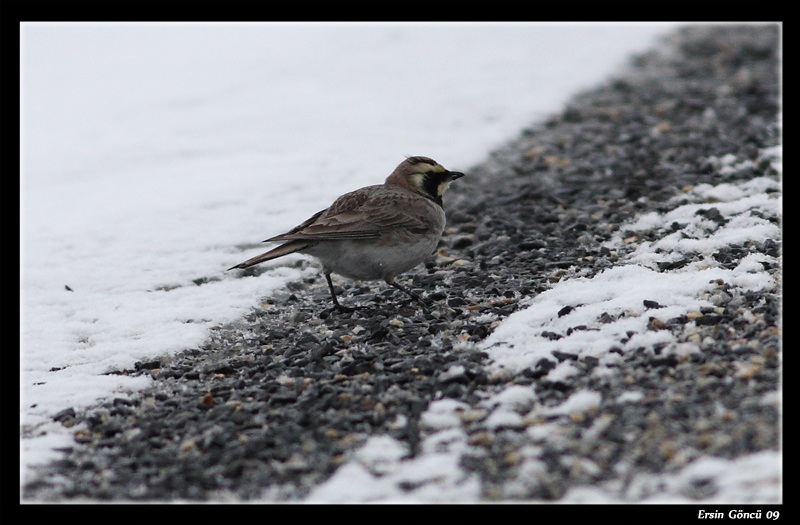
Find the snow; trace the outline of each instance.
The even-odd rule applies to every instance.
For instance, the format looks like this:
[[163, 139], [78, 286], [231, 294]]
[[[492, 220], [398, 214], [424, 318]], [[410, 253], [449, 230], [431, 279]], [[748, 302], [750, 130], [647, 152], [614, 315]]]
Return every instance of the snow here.
[[422, 415], [420, 423], [423, 428], [434, 430], [441, 430], [460, 426], [460, 419], [458, 413], [469, 408], [466, 404], [454, 400], [446, 399], [435, 401], [429, 405], [428, 409]]
[[585, 412], [600, 406], [601, 396], [599, 393], [586, 390], [581, 390], [571, 395], [566, 401], [557, 406], [546, 409], [545, 413], [551, 415], [567, 415], [575, 413]]
[[534, 390], [528, 386], [516, 385], [512, 385], [501, 392], [493, 396], [486, 401], [487, 406], [503, 405], [511, 407], [515, 410], [523, 410], [535, 401], [535, 397]]
[[[385, 23], [23, 23], [21, 30], [21, 138], [20, 373], [21, 481], [29, 467], [58, 457], [57, 449], [71, 444], [71, 430], [51, 420], [56, 412], [71, 407], [78, 410], [107, 397], [125, 397], [149, 384], [149, 378], [106, 374], [199, 345], [213, 326], [240, 318], [269, 294], [317, 270], [297, 270], [291, 257], [273, 262], [271, 271], [256, 278], [237, 279], [225, 269], [258, 252], [260, 240], [296, 225], [346, 191], [380, 182], [406, 155], [430, 155], [451, 169], [465, 170], [530, 123], [557, 112], [570, 96], [618, 72], [630, 54], [647, 49], [675, 24]], [[770, 180], [750, 184], [694, 188], [685, 196], [696, 203], [676, 206], [673, 216], [646, 216], [627, 230], [666, 228], [658, 246], [644, 242], [625, 265], [592, 278], [569, 278], [531, 301], [530, 307], [503, 321], [486, 345], [496, 367], [519, 369], [555, 349], [575, 353], [593, 353], [582, 330], [554, 342], [539, 335], [545, 330], [560, 333], [581, 323], [597, 329], [589, 339], [618, 340], [627, 329], [641, 330], [650, 315], [665, 319], [708, 304], [698, 297], [718, 278], [752, 290], [771, 285], [759, 260], [745, 260], [734, 271], [702, 266], [717, 244], [775, 232], [754, 211], [781, 206], [762, 192]], [[431, 430], [419, 457], [406, 461], [404, 445], [385, 436], [374, 436], [310, 499], [368, 501], [421, 499], [435, 501], [478, 499], [479, 481], [463, 473], [456, 462], [468, 439], [456, 424], [466, 407], [434, 403], [422, 420]], [[489, 425], [519, 423], [514, 408], [532, 401], [512, 392], [484, 404]], [[654, 249], [695, 251], [700, 259], [679, 272], [660, 274], [651, 269]], [[673, 221], [690, 222], [701, 231], [716, 230], [708, 244], [670, 237], [668, 227]], [[724, 227], [695, 214], [705, 199], [731, 220]], [[603, 311], [623, 317], [600, 327], [595, 321]], [[729, 170], [744, 168], [737, 158], [716, 159]], [[642, 299], [657, 299], [665, 308], [645, 311]], [[556, 315], [565, 303], [577, 308], [561, 318]], [[781, 151], [763, 152], [779, 165]], [[568, 377], [569, 369], [558, 367], [549, 373]]]
[[[564, 503], [593, 503], [599, 501], [610, 503], [624, 503], [633, 501], [640, 503], [697, 504], [701, 498], [702, 505], [717, 504], [751, 504], [775, 501], [776, 495], [781, 498], [782, 455], [777, 451], [763, 451], [731, 460], [713, 457], [700, 458], [677, 473], [663, 474], [636, 475], [629, 479], [625, 498], [610, 497], [603, 488], [583, 486], [569, 490], [560, 501]], [[704, 491], [712, 492], [705, 485], [713, 488], [715, 492], [708, 497]]]
[[306, 501], [312, 503], [368, 503], [373, 502], [392, 503], [425, 501], [435, 503], [445, 503], [466, 498], [476, 502], [480, 496], [480, 485], [477, 475], [463, 472], [459, 464], [460, 454], [466, 447], [466, 436], [459, 430], [433, 435], [422, 444], [423, 452], [413, 459], [401, 461], [402, 456], [407, 453], [406, 447], [393, 438], [386, 436], [371, 437], [363, 447], [357, 451], [352, 459], [337, 470], [335, 475], [315, 489]]
[[[780, 237], [780, 228], [765, 217], [780, 215], [781, 203], [777, 193], [762, 193], [766, 189], [777, 189], [778, 182], [761, 178], [738, 184], [725, 183], [717, 187], [700, 185], [672, 201], [673, 209], [664, 213], [648, 212], [622, 228], [606, 246], [616, 250], [628, 241], [630, 233], [649, 232], [657, 234], [655, 240], [642, 240], [620, 265], [593, 276], [566, 279], [527, 302], [527, 307], [504, 320], [486, 340], [484, 345], [492, 358], [494, 367], [520, 371], [528, 367], [534, 368], [540, 359], [551, 357], [553, 351], [565, 352], [578, 357], [589, 356], [605, 360], [618, 358], [606, 351], [614, 346], [624, 352], [660, 344], [666, 345], [664, 351], [684, 354], [692, 351], [665, 330], [648, 331], [648, 326], [655, 319], [662, 322], [714, 305], [703, 295], [711, 295], [724, 283], [746, 290], [766, 290], [776, 285], [762, 263], [778, 263], [772, 256], [752, 254], [745, 256], [733, 270], [721, 267], [710, 257], [723, 246]], [[563, 381], [576, 371], [569, 361], [564, 361], [547, 373], [547, 379]], [[697, 259], [670, 273], [657, 271], [657, 262], [684, 259], [688, 254]], [[697, 211], [716, 208], [726, 221], [723, 225], [707, 219]], [[645, 301], [658, 302], [658, 309], [646, 306]], [[683, 226], [676, 232], [671, 225], [676, 222]], [[712, 203], [707, 202], [711, 195], [715, 196]], [[572, 306], [571, 310], [564, 312], [565, 306]]]

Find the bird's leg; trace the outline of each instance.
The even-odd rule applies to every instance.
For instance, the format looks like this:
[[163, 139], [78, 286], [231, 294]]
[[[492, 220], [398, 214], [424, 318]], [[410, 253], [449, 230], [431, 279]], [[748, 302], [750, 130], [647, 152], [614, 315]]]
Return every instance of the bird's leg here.
[[356, 310], [356, 308], [342, 306], [339, 302], [337, 298], [329, 272], [325, 272], [325, 276], [328, 284], [332, 299], [336, 309], [345, 312], [352, 312]]
[[419, 296], [406, 287], [396, 282], [393, 279], [385, 281], [390, 285], [402, 291], [418, 302], [424, 307], [429, 306], [427, 302]]

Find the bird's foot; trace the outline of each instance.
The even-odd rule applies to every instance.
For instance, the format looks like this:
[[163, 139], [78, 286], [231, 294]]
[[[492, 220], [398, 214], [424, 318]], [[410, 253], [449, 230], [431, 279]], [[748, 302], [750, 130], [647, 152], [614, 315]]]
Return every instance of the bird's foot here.
[[342, 305], [337, 302], [329, 309], [325, 311], [330, 312], [351, 313], [362, 310], [368, 309], [370, 307], [360, 305], [350, 306], [346, 306]]

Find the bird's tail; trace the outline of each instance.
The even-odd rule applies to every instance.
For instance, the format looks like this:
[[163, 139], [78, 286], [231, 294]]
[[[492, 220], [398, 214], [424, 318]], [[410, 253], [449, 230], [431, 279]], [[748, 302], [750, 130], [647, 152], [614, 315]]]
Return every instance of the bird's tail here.
[[228, 270], [237, 269], [245, 269], [260, 263], [300, 251], [308, 247], [311, 243], [306, 242], [290, 241], [274, 248], [264, 253], [247, 260], [228, 269]]

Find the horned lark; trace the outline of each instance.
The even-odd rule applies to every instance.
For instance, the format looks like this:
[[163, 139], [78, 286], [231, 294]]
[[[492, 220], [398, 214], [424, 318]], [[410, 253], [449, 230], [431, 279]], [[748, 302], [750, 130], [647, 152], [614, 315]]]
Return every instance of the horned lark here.
[[331, 206], [317, 213], [301, 224], [287, 232], [267, 239], [263, 242], [286, 241], [280, 245], [230, 268], [242, 269], [292, 253], [308, 254], [320, 260], [335, 307], [341, 310], [353, 310], [340, 305], [331, 280], [332, 273], [355, 279], [368, 281], [381, 279], [419, 301], [420, 297], [394, 280], [398, 275], [418, 265], [435, 250], [445, 225], [445, 215], [442, 205], [442, 196], [452, 181], [461, 177], [463, 173], [450, 171], [429, 157], [413, 156], [400, 163], [381, 185], [368, 186], [345, 194], [336, 199]]

